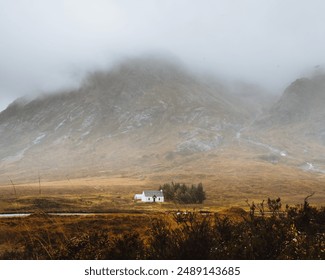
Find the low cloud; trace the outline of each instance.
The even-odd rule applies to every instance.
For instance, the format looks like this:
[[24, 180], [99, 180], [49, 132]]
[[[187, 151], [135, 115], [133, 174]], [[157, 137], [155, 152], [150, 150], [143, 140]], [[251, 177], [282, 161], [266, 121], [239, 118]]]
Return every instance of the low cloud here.
[[288, 83], [309, 71], [313, 70], [315, 66], [324, 64], [325, 37], [322, 11], [325, 9], [325, 2], [320, 0], [300, 1], [262, 0], [174, 1], [170, 0], [158, 1], [141, 0], [137, 1], [125, 0], [80, 0], [21, 0], [17, 1], [0, 0], [0, 32], [1, 36], [0, 59], [0, 110], [17, 97], [44, 91], [53, 91], [76, 85], [87, 72], [95, 69], [108, 68], [115, 62], [126, 57], [138, 56], [150, 52], [169, 53], [177, 57], [194, 70], [211, 72], [220, 77], [257, 83], [273, 91], [281, 91]]

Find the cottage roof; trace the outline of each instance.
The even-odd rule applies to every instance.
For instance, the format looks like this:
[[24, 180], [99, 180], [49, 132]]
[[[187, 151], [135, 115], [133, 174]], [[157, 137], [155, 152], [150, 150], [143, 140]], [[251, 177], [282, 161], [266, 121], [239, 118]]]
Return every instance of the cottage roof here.
[[155, 195], [157, 197], [163, 197], [163, 192], [159, 191], [149, 190], [147, 190], [143, 192], [146, 197], [153, 197]]

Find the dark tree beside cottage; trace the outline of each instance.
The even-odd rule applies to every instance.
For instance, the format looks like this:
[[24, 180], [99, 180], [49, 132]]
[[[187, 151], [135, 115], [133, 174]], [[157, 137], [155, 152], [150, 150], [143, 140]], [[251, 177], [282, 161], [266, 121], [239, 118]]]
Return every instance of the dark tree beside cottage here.
[[201, 204], [206, 198], [206, 196], [202, 183], [197, 184], [199, 185], [195, 185], [187, 186], [186, 184], [176, 183], [172, 182], [171, 184], [167, 183], [159, 187], [163, 191], [164, 195], [166, 201], [173, 201], [178, 203], [191, 204]]

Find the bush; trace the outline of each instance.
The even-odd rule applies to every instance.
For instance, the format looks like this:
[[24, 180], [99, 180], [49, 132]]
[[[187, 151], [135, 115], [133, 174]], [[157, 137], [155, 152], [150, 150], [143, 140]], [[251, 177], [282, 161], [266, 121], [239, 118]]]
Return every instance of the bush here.
[[188, 213], [182, 216], [174, 215], [174, 222], [168, 222], [164, 219], [153, 223], [150, 233], [151, 238], [149, 244], [150, 249], [147, 254], [147, 258], [156, 259], [263, 259], [325, 259], [325, 208], [318, 209], [310, 206], [306, 199], [303, 205], [292, 207], [287, 206], [286, 210], [282, 210], [281, 198], [268, 199], [265, 207], [264, 202], [257, 204], [251, 203], [249, 216], [243, 216], [242, 221], [234, 221], [227, 217], [217, 215], [203, 216], [198, 213]]

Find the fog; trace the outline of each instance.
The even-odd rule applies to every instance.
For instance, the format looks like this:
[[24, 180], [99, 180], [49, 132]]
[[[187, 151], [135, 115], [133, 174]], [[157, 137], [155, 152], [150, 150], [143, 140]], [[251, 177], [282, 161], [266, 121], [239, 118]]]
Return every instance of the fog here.
[[0, 0], [0, 111], [15, 99], [26, 94], [35, 94], [46, 91], [55, 91], [77, 85], [87, 71], [109, 68], [115, 62], [125, 58], [155, 53], [173, 55], [195, 71], [208, 72], [226, 80], [241, 80], [261, 85], [271, 92], [280, 92], [295, 79], [322, 68], [324, 64], [325, 35], [323, 10], [325, 10], [325, 2], [321, 0], [238, 0], [162, 0], [158, 1], [148, 0], [21, 0]]

